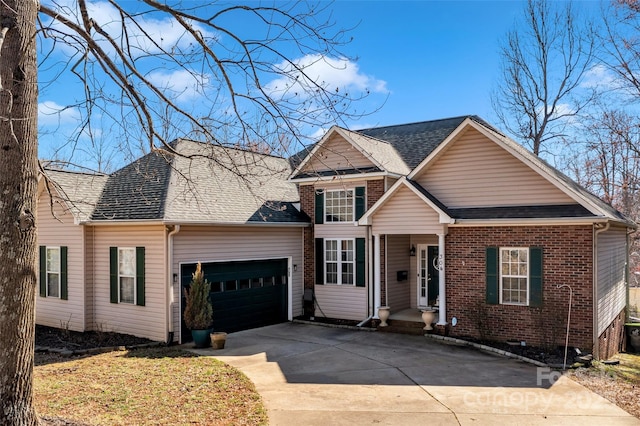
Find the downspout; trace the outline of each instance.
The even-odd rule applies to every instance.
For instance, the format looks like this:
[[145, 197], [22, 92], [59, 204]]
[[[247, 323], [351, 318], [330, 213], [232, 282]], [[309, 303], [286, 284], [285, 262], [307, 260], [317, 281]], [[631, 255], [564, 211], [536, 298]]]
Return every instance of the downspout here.
[[174, 229], [167, 234], [167, 245], [168, 245], [166, 262], [167, 266], [167, 279], [168, 281], [166, 299], [166, 305], [168, 308], [168, 334], [167, 343], [169, 344], [173, 342], [174, 335], [173, 314], [174, 293], [173, 272], [173, 236], [180, 232], [180, 224], [174, 226]]
[[607, 231], [610, 227], [610, 222], [607, 222], [603, 228], [598, 229], [596, 228], [594, 233], [593, 250], [593, 321], [593, 355], [595, 359], [599, 359], [599, 349], [598, 340], [599, 336], [598, 327], [598, 302], [597, 298], [598, 286], [598, 267], [597, 263], [598, 259], [598, 235], [603, 232]]

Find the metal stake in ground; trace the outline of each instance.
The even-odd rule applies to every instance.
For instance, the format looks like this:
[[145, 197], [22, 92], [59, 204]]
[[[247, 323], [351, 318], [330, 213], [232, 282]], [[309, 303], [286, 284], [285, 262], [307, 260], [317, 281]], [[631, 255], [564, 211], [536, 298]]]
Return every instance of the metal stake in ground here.
[[565, 348], [564, 357], [563, 370], [566, 370], [567, 354], [568, 350], [569, 334], [570, 320], [571, 316], [572, 296], [572, 288], [568, 284], [564, 284], [562, 285], [557, 285], [558, 290], [559, 289], [564, 287], [568, 287], [570, 291], [569, 303], [568, 312], [567, 327], [566, 331]]

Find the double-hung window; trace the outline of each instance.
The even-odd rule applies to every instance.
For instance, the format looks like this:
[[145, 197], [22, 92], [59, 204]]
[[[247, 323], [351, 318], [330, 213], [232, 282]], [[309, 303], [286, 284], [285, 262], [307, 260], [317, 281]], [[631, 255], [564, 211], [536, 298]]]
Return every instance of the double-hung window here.
[[39, 249], [39, 281], [39, 293], [40, 297], [58, 298], [64, 300], [68, 300], [67, 265], [68, 248], [65, 246], [40, 246]]
[[61, 271], [60, 252], [60, 247], [46, 247], [46, 296], [59, 298], [60, 296]]
[[121, 303], [125, 303], [136, 304], [136, 299], [135, 289], [136, 287], [136, 253], [135, 248], [118, 248], [118, 279], [119, 301]]
[[332, 222], [350, 222], [354, 221], [354, 192], [352, 188], [347, 190], [327, 190], [325, 196], [325, 222], [331, 223]]
[[145, 247], [110, 247], [110, 303], [134, 304], [140, 306], [145, 306]]
[[325, 278], [324, 282], [328, 284], [347, 285], [355, 285], [355, 262], [354, 239], [325, 239]]
[[529, 301], [529, 248], [500, 248], [500, 302], [503, 304], [528, 305]]

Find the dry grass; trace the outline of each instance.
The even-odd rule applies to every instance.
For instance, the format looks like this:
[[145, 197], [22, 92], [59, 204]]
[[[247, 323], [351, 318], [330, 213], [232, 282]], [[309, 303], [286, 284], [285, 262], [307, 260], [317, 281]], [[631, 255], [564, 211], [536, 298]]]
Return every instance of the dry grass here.
[[178, 349], [168, 348], [150, 348], [130, 351], [113, 352], [92, 356], [68, 359], [37, 355], [35, 371], [35, 387], [36, 407], [40, 416], [59, 417], [97, 425], [267, 425], [267, 416], [260, 398], [253, 385], [242, 373], [227, 365], [211, 358], [198, 356]]
[[586, 369], [582, 368], [571, 372], [570, 377], [596, 393], [607, 399], [636, 417], [640, 418], [640, 377], [640, 355], [626, 354], [618, 354], [612, 359], [621, 362], [617, 365], [606, 365], [599, 362], [595, 362], [592, 368]]

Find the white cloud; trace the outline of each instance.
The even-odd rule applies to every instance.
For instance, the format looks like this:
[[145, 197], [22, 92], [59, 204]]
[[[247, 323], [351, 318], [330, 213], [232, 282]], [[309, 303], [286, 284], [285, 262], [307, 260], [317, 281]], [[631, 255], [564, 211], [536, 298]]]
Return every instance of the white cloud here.
[[[183, 26], [174, 19], [169, 17], [157, 19], [148, 14], [136, 14], [132, 12], [136, 23], [134, 26], [129, 19], [124, 21], [118, 9], [107, 1], [86, 2], [89, 17], [93, 20], [122, 46], [125, 44], [121, 41], [126, 38], [132, 50], [132, 56], [158, 53], [161, 49], [172, 52], [175, 48], [189, 50], [194, 43], [193, 37], [187, 33]], [[76, 0], [56, 0], [43, 2], [49, 7], [53, 8], [62, 16], [76, 23], [82, 22]], [[205, 38], [219, 38], [217, 34], [213, 33], [197, 23], [190, 22], [191, 26]], [[66, 33], [70, 31], [56, 20], [49, 24], [57, 30]], [[101, 45], [108, 52], [113, 52], [113, 47], [102, 40]], [[122, 31], [126, 25], [126, 34]], [[123, 5], [122, 9], [129, 9]], [[100, 42], [100, 37], [95, 38]], [[64, 44], [60, 47], [65, 48]]]
[[76, 124], [81, 120], [81, 115], [78, 109], [74, 107], [67, 107], [60, 105], [53, 101], [45, 101], [38, 104], [38, 120], [40, 125], [53, 125], [72, 124]]
[[161, 88], [170, 92], [169, 97], [173, 97], [177, 101], [183, 102], [193, 100], [198, 98], [204, 94], [204, 90], [210, 80], [210, 76], [203, 74], [199, 74], [185, 69], [172, 72], [165, 72], [159, 71], [150, 73], [147, 77], [155, 86]]
[[328, 90], [338, 90], [342, 92], [355, 90], [359, 92], [366, 92], [387, 93], [386, 82], [361, 73], [357, 64], [344, 58], [328, 58], [318, 54], [312, 54], [292, 61], [302, 72], [287, 62], [280, 63], [274, 67], [284, 75], [272, 81], [266, 85], [266, 89], [273, 93], [280, 93], [289, 95], [296, 94], [304, 98], [313, 90], [314, 86], [318, 85]]
[[604, 65], [598, 64], [588, 70], [585, 74], [581, 85], [583, 88], [607, 90], [620, 88], [619, 82], [617, 82], [616, 76], [608, 69]]

